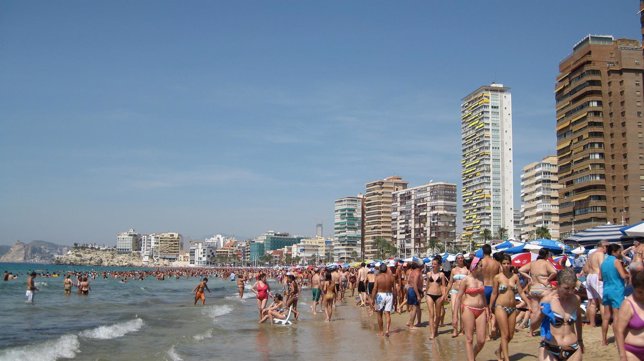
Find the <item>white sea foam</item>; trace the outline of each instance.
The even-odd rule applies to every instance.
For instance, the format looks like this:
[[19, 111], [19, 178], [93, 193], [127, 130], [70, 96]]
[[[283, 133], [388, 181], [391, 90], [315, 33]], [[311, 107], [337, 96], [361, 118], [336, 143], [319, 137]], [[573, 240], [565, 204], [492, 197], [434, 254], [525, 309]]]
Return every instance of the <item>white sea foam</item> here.
[[0, 361], [28, 360], [33, 361], [54, 361], [60, 358], [74, 358], [80, 350], [80, 343], [78, 337], [75, 335], [64, 335], [57, 339], [38, 344], [8, 349], [0, 352]]
[[228, 296], [225, 296], [225, 299], [230, 300], [234, 300], [241, 301], [255, 297], [255, 295], [251, 293], [245, 293], [242, 298], [243, 299], [240, 299], [238, 293], [233, 294]]
[[213, 331], [214, 330], [210, 329], [204, 333], [195, 335], [194, 334], [193, 338], [198, 341], [202, 341], [205, 339], [212, 338], [213, 336]]
[[217, 305], [213, 306], [208, 306], [202, 309], [202, 313], [210, 317], [215, 321], [217, 318], [227, 314], [231, 313], [233, 309], [232, 306], [228, 305]]
[[89, 330], [84, 331], [80, 333], [80, 336], [93, 339], [106, 340], [121, 337], [129, 333], [139, 331], [144, 324], [143, 319], [137, 318], [132, 320], [108, 326], [100, 326], [96, 328]]
[[168, 355], [172, 361], [183, 361], [183, 360], [178, 354], [175, 349], [175, 348], [174, 344], [167, 352]]
[[48, 287], [48, 283], [43, 281], [39, 281], [41, 282], [36, 282], [33, 284], [37, 287]]

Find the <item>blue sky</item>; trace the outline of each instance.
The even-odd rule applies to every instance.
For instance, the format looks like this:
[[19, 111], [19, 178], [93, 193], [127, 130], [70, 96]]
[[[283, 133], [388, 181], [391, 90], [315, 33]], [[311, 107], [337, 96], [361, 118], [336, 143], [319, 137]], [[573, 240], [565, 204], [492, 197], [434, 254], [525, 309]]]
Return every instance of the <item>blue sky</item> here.
[[638, 1], [371, 1], [151, 1], [65, 2], [9, 0], [0, 5], [0, 244], [39, 239], [68, 244], [79, 242], [115, 243], [115, 234], [132, 227], [141, 232], [177, 231], [192, 240], [218, 232], [250, 238], [269, 229], [311, 235], [322, 221], [327, 236], [332, 233], [334, 199], [363, 192], [366, 182], [398, 174], [415, 186], [432, 180], [460, 183], [460, 99], [481, 85], [497, 82], [512, 88], [513, 97], [515, 198], [518, 207], [520, 167], [555, 152], [554, 84], [560, 61], [570, 54], [573, 45], [589, 33], [640, 39]]

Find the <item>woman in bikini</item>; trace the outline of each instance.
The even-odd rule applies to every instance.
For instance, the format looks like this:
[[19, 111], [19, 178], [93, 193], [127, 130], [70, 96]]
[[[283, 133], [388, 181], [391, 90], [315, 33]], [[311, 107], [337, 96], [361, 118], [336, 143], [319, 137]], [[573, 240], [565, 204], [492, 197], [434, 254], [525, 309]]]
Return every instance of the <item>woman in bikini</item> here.
[[565, 268], [557, 273], [557, 289], [543, 297], [535, 323], [531, 325], [533, 329], [540, 325], [542, 339], [538, 353], [538, 361], [572, 361], [581, 360], [583, 351], [582, 322], [580, 311], [580, 299], [576, 292], [577, 276], [572, 268]]
[[518, 275], [512, 272], [511, 256], [507, 254], [503, 254], [501, 263], [503, 272], [495, 276], [493, 280], [493, 291], [489, 307], [489, 312], [494, 313], [498, 327], [501, 334], [501, 340], [499, 348], [496, 352], [497, 357], [505, 361], [509, 361], [509, 350], [508, 346], [514, 335], [517, 315], [518, 313], [516, 296], [519, 295], [523, 300], [527, 302], [527, 298], [520, 283]]
[[456, 307], [456, 297], [461, 281], [470, 273], [465, 264], [465, 260], [463, 255], [459, 253], [456, 256], [456, 265], [452, 269], [449, 283], [447, 287], [449, 291], [450, 304], [452, 313], [452, 322], [453, 330], [452, 337], [456, 337], [462, 332], [461, 315], [461, 311]]
[[323, 299], [324, 308], [326, 317], [325, 321], [330, 322], [332, 317], [333, 309], [333, 305], [335, 297], [335, 284], [332, 278], [331, 273], [327, 271], [325, 275], [325, 281], [323, 282], [322, 289], [324, 294]]
[[633, 290], [632, 295], [626, 297], [619, 310], [618, 320], [615, 335], [617, 345], [619, 351], [620, 361], [644, 361], [644, 272], [639, 272], [632, 278]]
[[549, 251], [543, 248], [539, 250], [539, 255], [536, 260], [523, 266], [519, 270], [520, 274], [527, 279], [530, 280], [529, 289], [530, 312], [531, 312], [530, 320], [533, 325], [536, 321], [536, 319], [539, 315], [539, 304], [544, 296], [552, 290], [550, 282], [554, 280], [557, 274], [555, 267], [548, 261]]
[[244, 290], [246, 278], [245, 277], [245, 273], [241, 273], [241, 271], [239, 275], [238, 275], [236, 280], [237, 284], [238, 292], [240, 300], [241, 299], [243, 299]]
[[263, 323], [268, 319], [270, 319], [272, 324], [274, 319], [286, 319], [285, 309], [285, 305], [283, 301], [283, 297], [281, 294], [277, 294], [274, 298], [272, 305], [266, 308], [263, 312], [264, 316], [260, 319], [259, 323]]
[[266, 273], [260, 273], [256, 282], [253, 286], [252, 290], [255, 294], [257, 298], [257, 303], [259, 315], [259, 319], [261, 320], [263, 316], [263, 312], [266, 307], [267, 302], [270, 292], [270, 287], [266, 281]]
[[[485, 296], [484, 283], [484, 278], [482, 270], [482, 263], [479, 262], [471, 274], [465, 277], [460, 283], [458, 294], [456, 296], [456, 307], [461, 307], [461, 318], [463, 330], [466, 338], [466, 355], [468, 361], [474, 361], [477, 355], [484, 346], [488, 332], [487, 327], [489, 315]], [[476, 329], [476, 344], [473, 346], [474, 332]]]
[[432, 261], [432, 265], [431, 269], [427, 274], [427, 281], [425, 291], [429, 317], [430, 329], [429, 339], [433, 339], [437, 336], [440, 319], [441, 311], [446, 294], [448, 280], [447, 280], [444, 273], [440, 271], [440, 266], [442, 260], [440, 256], [436, 256]]

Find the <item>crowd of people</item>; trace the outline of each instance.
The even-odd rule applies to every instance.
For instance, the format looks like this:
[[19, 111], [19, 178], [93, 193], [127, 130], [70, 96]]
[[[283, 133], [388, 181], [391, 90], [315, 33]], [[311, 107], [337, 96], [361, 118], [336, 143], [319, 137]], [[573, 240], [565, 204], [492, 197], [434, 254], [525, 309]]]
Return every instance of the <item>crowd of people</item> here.
[[[619, 244], [602, 241], [591, 252], [581, 270], [570, 267], [556, 267], [548, 251], [541, 248], [537, 259], [521, 267], [513, 267], [510, 255], [499, 252], [493, 254], [490, 245], [483, 245], [483, 258], [470, 259], [459, 253], [452, 264], [437, 256], [426, 264], [412, 261], [393, 260], [350, 267], [335, 265], [288, 268], [252, 268], [248, 267], [194, 268], [91, 272], [69, 272], [64, 277], [63, 285], [66, 296], [76, 287], [79, 294], [86, 295], [92, 290], [89, 281], [99, 277], [115, 279], [124, 283], [133, 280], [198, 277], [200, 281], [194, 290], [194, 305], [206, 303], [205, 291], [209, 292], [208, 276], [235, 281], [239, 297], [243, 299], [247, 283], [256, 298], [258, 323], [287, 319], [292, 315], [295, 320], [299, 319], [298, 301], [305, 287], [311, 290], [310, 312], [314, 315], [323, 313], [325, 322], [332, 322], [335, 308], [341, 303], [364, 308], [369, 316], [376, 315], [379, 336], [390, 336], [393, 313], [408, 313], [406, 327], [411, 330], [427, 326], [429, 339], [435, 339], [447, 313], [451, 314], [451, 338], [464, 334], [467, 360], [474, 360], [490, 338], [500, 339], [496, 355], [499, 360], [510, 361], [511, 345], [515, 332], [523, 328], [541, 339], [537, 353], [539, 360], [580, 360], [584, 351], [583, 332], [585, 322], [591, 327], [601, 325], [602, 345], [609, 344], [608, 332], [611, 324], [620, 360], [644, 360], [644, 246], [637, 243], [625, 250]], [[38, 274], [31, 272], [27, 280], [27, 301], [32, 303], [37, 289], [34, 280]], [[423, 301], [427, 312], [427, 323], [422, 322]], [[5, 281], [12, 281], [16, 276], [5, 272]], [[44, 277], [59, 277], [55, 274], [40, 274]]]

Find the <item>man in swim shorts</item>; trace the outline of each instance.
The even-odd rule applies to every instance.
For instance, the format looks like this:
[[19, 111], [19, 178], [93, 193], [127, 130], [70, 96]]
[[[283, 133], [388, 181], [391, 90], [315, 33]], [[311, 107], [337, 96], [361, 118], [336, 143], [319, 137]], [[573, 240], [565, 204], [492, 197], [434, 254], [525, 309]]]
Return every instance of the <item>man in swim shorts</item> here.
[[[379, 335], [389, 336], [391, 321], [391, 312], [393, 308], [393, 302], [394, 280], [392, 273], [388, 269], [387, 265], [383, 262], [379, 267], [380, 273], [376, 276], [373, 290], [371, 296], [377, 314], [379, 330]], [[383, 312], [386, 319], [386, 331], [383, 335]]]
[[200, 300], [202, 301], [202, 305], [205, 305], [205, 296], [204, 289], [208, 291], [209, 293], [211, 292], [208, 287], [207, 284], [208, 280], [209, 279], [204, 277], [202, 281], [197, 285], [193, 292], [195, 292], [195, 296], [194, 305], [196, 305], [199, 299]]
[[423, 289], [423, 283], [421, 271], [417, 263], [415, 262], [411, 262], [409, 275], [407, 281], [407, 305], [410, 306], [410, 314], [407, 326], [411, 329], [415, 328], [414, 323], [417, 319], [416, 325], [420, 324], [422, 313], [421, 315], [420, 301], [422, 298], [421, 290]]
[[33, 303], [33, 301], [34, 295], [37, 290], [35, 286], [35, 284], [36, 272], [31, 272], [27, 280], [27, 288], [25, 296], [26, 298], [26, 303], [34, 304]]
[[315, 316], [317, 313], [317, 306], [319, 303], [321, 295], [321, 281], [320, 283], [322, 270], [315, 269], [315, 273], [312, 275], [311, 279], [312, 301], [312, 307], [311, 305], [312, 312]]
[[[494, 278], [497, 274], [502, 273], [502, 267], [500, 263], [491, 256], [492, 250], [491, 246], [488, 244], [482, 245], [483, 257], [479, 262], [481, 263], [481, 269], [484, 280], [484, 293], [488, 307], [491, 307], [490, 302], [491, 296], [493, 292], [493, 288]], [[496, 322], [494, 314], [490, 315], [488, 330], [490, 331], [490, 335], [496, 331]]]
[[586, 317], [591, 327], [596, 327], [596, 314], [599, 309], [601, 314], [603, 314], [602, 298], [603, 296], [603, 283], [599, 279], [599, 274], [601, 266], [606, 256], [606, 249], [608, 242], [604, 240], [598, 243], [594, 252], [589, 256], [588, 260], [584, 266], [583, 271], [586, 275], [586, 289], [588, 301]]
[[362, 262], [358, 271], [357, 277], [358, 285], [359, 299], [360, 297], [359, 305], [362, 307], [366, 305], [366, 301], [367, 295], [366, 293], [367, 289], [366, 287], [367, 283], [367, 277], [368, 271], [364, 262]]

